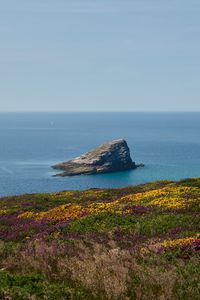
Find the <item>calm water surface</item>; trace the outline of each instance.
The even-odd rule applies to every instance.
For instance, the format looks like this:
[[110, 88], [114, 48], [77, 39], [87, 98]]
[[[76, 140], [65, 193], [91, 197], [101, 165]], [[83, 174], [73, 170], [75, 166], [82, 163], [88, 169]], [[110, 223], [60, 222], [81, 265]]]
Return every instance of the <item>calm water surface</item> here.
[[[177, 180], [183, 178], [200, 176], [200, 113], [0, 113], [0, 195], [10, 195], [26, 193], [58, 191], [68, 189], [82, 189], [96, 187], [119, 187], [163, 179], [170, 179]], [[59, 178], [51, 176], [56, 173], [51, 169], [51, 165], [74, 157], [106, 141], [125, 137], [131, 150], [131, 154], [134, 161], [145, 164], [145, 168], [140, 168], [135, 170], [108, 174]]]

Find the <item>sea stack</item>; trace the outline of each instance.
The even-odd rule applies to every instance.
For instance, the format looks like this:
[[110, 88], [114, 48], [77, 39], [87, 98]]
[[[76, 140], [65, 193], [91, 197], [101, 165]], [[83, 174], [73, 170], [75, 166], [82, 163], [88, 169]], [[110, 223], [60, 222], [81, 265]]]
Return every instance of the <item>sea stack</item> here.
[[71, 176], [85, 174], [93, 174], [113, 172], [119, 171], [123, 171], [137, 168], [137, 167], [143, 165], [136, 165], [132, 160], [130, 155], [130, 151], [126, 141], [123, 139], [118, 139], [120, 140], [115, 140], [105, 143], [101, 145], [97, 148], [86, 153], [72, 160], [67, 161], [53, 166], [54, 169], [59, 169], [65, 171], [55, 176]]

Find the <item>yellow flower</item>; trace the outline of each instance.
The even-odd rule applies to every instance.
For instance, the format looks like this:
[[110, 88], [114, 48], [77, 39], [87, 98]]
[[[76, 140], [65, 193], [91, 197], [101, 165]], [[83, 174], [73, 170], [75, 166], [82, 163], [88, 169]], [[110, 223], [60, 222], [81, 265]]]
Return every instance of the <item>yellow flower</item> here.
[[17, 217], [26, 219], [30, 218], [34, 218], [35, 214], [35, 213], [28, 211], [29, 212], [25, 212], [19, 215], [19, 216]]
[[178, 209], [187, 207], [190, 205], [195, 204], [199, 205], [200, 203], [200, 191], [198, 188], [188, 187], [166, 187], [166, 188], [139, 193], [125, 196], [120, 199], [120, 202], [139, 204], [148, 205], [153, 205], [162, 207]]
[[[63, 205], [44, 211], [38, 213], [30, 212], [25, 212], [19, 215], [20, 218], [48, 219], [59, 220], [66, 220], [80, 218], [87, 214], [97, 214], [106, 212], [118, 214], [123, 214], [123, 206], [130, 205], [135, 205], [140, 204], [147, 206], [154, 206], [161, 207], [169, 209], [177, 209], [186, 208], [191, 205], [200, 205], [200, 189], [193, 187], [167, 186], [167, 187], [155, 190], [147, 191], [135, 194], [131, 194], [123, 197], [117, 200], [108, 202], [98, 202], [90, 204], [86, 206], [73, 204], [71, 203]], [[100, 191], [86, 191], [77, 199], [87, 199], [87, 197], [94, 195], [98, 198], [100, 196], [107, 194]], [[65, 192], [65, 196], [70, 196], [74, 195], [73, 192]]]
[[199, 236], [199, 234], [196, 235], [192, 237], [178, 238], [179, 239], [169, 240], [165, 240], [159, 245], [162, 246], [166, 248], [174, 247], [190, 244], [196, 240]]
[[6, 214], [10, 212], [9, 211], [4, 209], [1, 209], [0, 211], [0, 215]]
[[41, 219], [45, 218], [46, 219], [63, 220], [67, 220], [72, 218], [76, 218], [81, 215], [81, 214], [83, 211], [83, 207], [79, 205], [67, 204], [66, 205], [62, 205], [55, 208], [51, 209], [47, 211], [41, 212], [36, 214], [36, 219]]

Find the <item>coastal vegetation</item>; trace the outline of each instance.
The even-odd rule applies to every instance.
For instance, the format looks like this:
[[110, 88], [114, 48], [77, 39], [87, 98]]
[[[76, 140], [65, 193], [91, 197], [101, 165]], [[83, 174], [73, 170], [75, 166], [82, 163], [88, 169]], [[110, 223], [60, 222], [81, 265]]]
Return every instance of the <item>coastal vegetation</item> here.
[[179, 182], [163, 181], [117, 189], [93, 189], [81, 191], [67, 191], [45, 194], [39, 194], [5, 197], [0, 199], [0, 299], [29, 299], [33, 300], [42, 299], [137, 299], [200, 299], [200, 179], [187, 179]]

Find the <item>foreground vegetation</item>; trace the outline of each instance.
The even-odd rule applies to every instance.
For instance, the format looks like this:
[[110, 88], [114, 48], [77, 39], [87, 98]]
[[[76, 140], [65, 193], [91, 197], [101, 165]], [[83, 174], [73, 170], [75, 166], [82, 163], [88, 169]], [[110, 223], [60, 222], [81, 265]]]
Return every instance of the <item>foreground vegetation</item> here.
[[180, 299], [200, 299], [200, 266], [199, 262], [200, 238], [200, 179], [190, 179], [177, 182], [163, 181], [138, 186], [119, 189], [97, 189], [82, 191], [67, 191], [57, 193], [28, 195], [0, 198], [0, 299], [57, 299]]

